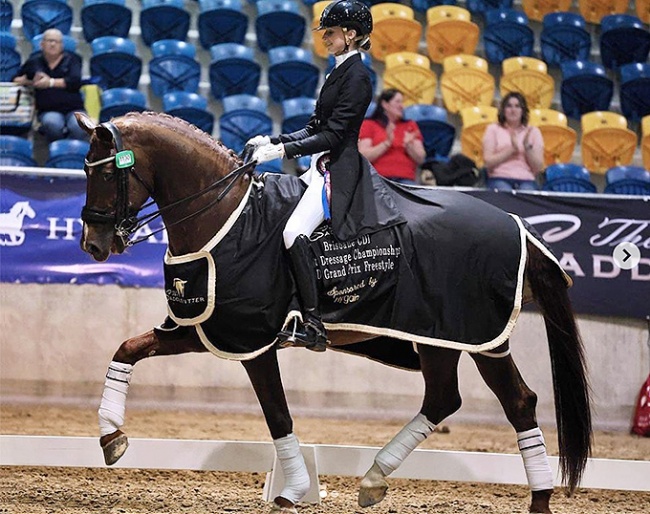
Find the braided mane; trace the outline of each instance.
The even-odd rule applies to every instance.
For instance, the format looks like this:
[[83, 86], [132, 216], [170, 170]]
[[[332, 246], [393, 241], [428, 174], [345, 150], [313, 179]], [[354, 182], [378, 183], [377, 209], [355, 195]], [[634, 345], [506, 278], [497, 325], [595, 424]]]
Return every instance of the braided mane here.
[[199, 145], [214, 151], [219, 162], [223, 161], [227, 164], [229, 169], [242, 165], [242, 161], [234, 151], [226, 147], [222, 142], [215, 139], [205, 132], [193, 125], [182, 119], [173, 117], [167, 114], [148, 111], [143, 112], [132, 112], [113, 120], [119, 124], [120, 121], [127, 122], [127, 127], [132, 123], [148, 124], [152, 124], [163, 127], [188, 138]]

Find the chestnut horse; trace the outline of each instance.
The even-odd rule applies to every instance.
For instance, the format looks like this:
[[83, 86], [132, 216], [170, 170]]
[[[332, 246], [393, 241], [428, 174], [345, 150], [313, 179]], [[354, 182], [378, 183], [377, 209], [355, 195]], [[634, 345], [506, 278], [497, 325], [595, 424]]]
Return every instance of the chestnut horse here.
[[[82, 215], [84, 226], [80, 247], [98, 261], [105, 261], [112, 254], [122, 253], [132, 242], [129, 238], [143, 221], [136, 216], [150, 197], [156, 202], [168, 233], [168, 257], [196, 254], [221, 233], [230, 229], [252, 195], [257, 178], [236, 154], [190, 124], [166, 115], [151, 113], [131, 113], [99, 126], [79, 112], [77, 122], [90, 135], [90, 149], [86, 157], [87, 195]], [[534, 300], [544, 316], [550, 353], [559, 444], [560, 471], [570, 494], [579, 485], [591, 448], [591, 421], [589, 391], [583, 349], [567, 292], [567, 278], [540, 245], [525, 241], [520, 265], [525, 301]], [[366, 507], [382, 500], [388, 488], [386, 478], [439, 423], [461, 407], [457, 370], [461, 349], [417, 342], [415, 358], [425, 382], [425, 393], [420, 413], [378, 453], [374, 464], [360, 483], [359, 504]], [[542, 435], [536, 420], [536, 394], [524, 383], [509, 351], [508, 338], [490, 351], [469, 351], [483, 379], [496, 396], [516, 433], [532, 495], [530, 512], [550, 512], [549, 501], [554, 485]], [[100, 441], [107, 464], [117, 462], [129, 444], [122, 427], [128, 383], [133, 365], [146, 357], [206, 351], [207, 346], [194, 325], [172, 330], [164, 325], [124, 341], [118, 348], [109, 367], [100, 413]], [[241, 360], [257, 396], [274, 443], [293, 436], [293, 425], [278, 367], [277, 348], [272, 336], [262, 348]], [[278, 442], [277, 449], [288, 484], [272, 505], [273, 512], [296, 512], [295, 505], [310, 487], [304, 461], [297, 455], [288, 455]], [[370, 334], [328, 327], [331, 348], [365, 342], [374, 337]], [[274, 263], [260, 272], [257, 263], [246, 270], [252, 273], [287, 273], [287, 263]], [[253, 322], [232, 327], [245, 340], [255, 328]], [[450, 192], [460, 202], [470, 201], [464, 193]], [[469, 313], [459, 311], [456, 317], [470, 324]], [[277, 303], [286, 309], [291, 299], [278, 297]], [[290, 184], [300, 184], [299, 178], [282, 176]], [[404, 352], [413, 350], [412, 340], [404, 341]], [[175, 284], [181, 293], [185, 284]], [[480, 282], [484, 277], [476, 276], [471, 279]], [[482, 311], [474, 310], [475, 319]]]

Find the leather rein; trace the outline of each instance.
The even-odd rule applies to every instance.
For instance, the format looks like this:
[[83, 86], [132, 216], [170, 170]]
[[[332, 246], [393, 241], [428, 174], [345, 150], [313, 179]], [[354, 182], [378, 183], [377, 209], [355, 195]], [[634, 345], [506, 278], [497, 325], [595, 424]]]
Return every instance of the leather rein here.
[[[243, 165], [234, 169], [226, 175], [199, 191], [169, 204], [151, 213], [138, 217], [137, 213], [141, 210], [155, 204], [153, 188], [147, 184], [138, 174], [135, 169], [135, 158], [133, 152], [129, 150], [124, 150], [122, 138], [120, 131], [113, 123], [107, 122], [100, 125], [111, 132], [115, 143], [116, 154], [93, 162], [85, 161], [85, 167], [92, 168], [114, 162], [117, 170], [117, 196], [113, 212], [104, 211], [85, 205], [82, 209], [81, 220], [86, 223], [105, 224], [113, 224], [116, 236], [120, 238], [125, 248], [144, 241], [156, 234], [165, 230], [164, 226], [151, 232], [146, 236], [131, 240], [132, 235], [148, 223], [168, 212], [209, 192], [225, 184], [223, 191], [212, 201], [198, 210], [187, 215], [169, 224], [167, 228], [184, 222], [201, 214], [215, 205], [225, 197], [240, 177], [247, 173], [251, 173], [255, 166], [256, 162], [247, 162], [246, 157]], [[134, 213], [129, 207], [129, 175], [133, 175], [149, 194], [152, 199]], [[245, 149], [242, 155], [249, 157], [251, 152]]]

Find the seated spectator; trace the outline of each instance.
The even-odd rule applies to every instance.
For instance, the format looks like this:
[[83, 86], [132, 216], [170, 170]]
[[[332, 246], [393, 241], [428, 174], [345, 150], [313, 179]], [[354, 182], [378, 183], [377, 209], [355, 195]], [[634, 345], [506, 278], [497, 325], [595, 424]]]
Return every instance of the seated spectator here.
[[360, 130], [359, 141], [359, 150], [373, 165], [381, 176], [401, 183], [416, 184], [416, 169], [424, 162], [426, 155], [421, 134], [416, 122], [403, 120], [403, 96], [401, 92], [395, 89], [387, 89], [380, 94], [377, 100], [377, 106], [370, 118], [364, 120]]
[[87, 140], [87, 135], [78, 125], [73, 114], [76, 111], [84, 111], [84, 103], [80, 92], [81, 80], [81, 62], [77, 55], [64, 51], [62, 33], [57, 29], [49, 29], [44, 32], [41, 42], [42, 51], [34, 54], [23, 64], [13, 79], [14, 83], [34, 87], [37, 116], [41, 124], [40, 130], [47, 138], [49, 142], [68, 137], [75, 139]]
[[498, 123], [489, 124], [483, 138], [483, 156], [487, 173], [486, 188], [509, 191], [514, 190], [534, 190], [538, 189], [535, 177], [543, 170], [544, 164], [543, 156], [544, 144], [540, 130], [536, 127], [528, 126], [529, 112], [525, 98], [520, 93], [510, 92], [502, 99], [498, 112]]

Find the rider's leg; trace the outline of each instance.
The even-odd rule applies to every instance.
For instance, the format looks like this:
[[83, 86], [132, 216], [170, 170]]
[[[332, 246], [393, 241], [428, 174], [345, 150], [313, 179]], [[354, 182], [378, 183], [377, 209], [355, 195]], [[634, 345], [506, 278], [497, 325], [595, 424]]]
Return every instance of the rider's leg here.
[[315, 173], [310, 184], [288, 221], [283, 233], [284, 244], [290, 256], [291, 268], [295, 281], [302, 310], [302, 321], [297, 317], [287, 323], [279, 335], [281, 342], [297, 343], [315, 351], [324, 351], [326, 347], [326, 332], [322, 323], [319, 308], [318, 286], [314, 270], [314, 260], [307, 235], [312, 233], [324, 220], [324, 211], [322, 203], [322, 191], [324, 180], [322, 176]]

